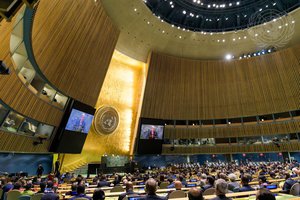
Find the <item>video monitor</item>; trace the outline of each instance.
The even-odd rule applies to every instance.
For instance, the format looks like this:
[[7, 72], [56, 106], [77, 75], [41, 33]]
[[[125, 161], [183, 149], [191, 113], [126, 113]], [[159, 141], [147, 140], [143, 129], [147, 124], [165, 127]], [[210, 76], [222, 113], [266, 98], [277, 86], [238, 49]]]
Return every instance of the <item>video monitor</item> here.
[[70, 115], [65, 129], [71, 131], [85, 133], [87, 134], [91, 126], [93, 119], [94, 116], [90, 114], [83, 112], [73, 108]]
[[140, 139], [155, 140], [162, 140], [163, 138], [163, 134], [164, 126], [160, 125], [154, 125], [142, 124], [141, 127]]
[[48, 139], [50, 138], [54, 130], [54, 127], [52, 126], [40, 123], [37, 128], [37, 130], [35, 136], [36, 137], [38, 137]]
[[37, 130], [38, 122], [30, 119], [25, 119], [21, 126], [20, 125], [19, 131], [24, 133], [26, 134], [33, 135], [35, 134]]
[[24, 117], [12, 111], [11, 110], [9, 114], [6, 118], [3, 124], [2, 123], [2, 128], [8, 131], [13, 132], [17, 132], [19, 127], [23, 121], [24, 119]]

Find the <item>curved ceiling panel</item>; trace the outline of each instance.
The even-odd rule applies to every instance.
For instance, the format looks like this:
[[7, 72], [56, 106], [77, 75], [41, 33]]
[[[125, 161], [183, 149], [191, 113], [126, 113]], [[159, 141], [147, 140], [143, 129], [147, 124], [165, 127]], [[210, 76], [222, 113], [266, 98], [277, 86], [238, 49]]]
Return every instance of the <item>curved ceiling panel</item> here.
[[271, 11], [264, 14], [264, 20], [261, 20], [257, 23], [262, 24], [284, 15], [289, 12], [299, 7], [299, 0], [292, 0], [288, 1], [284, 0], [242, 0], [244, 1], [236, 0], [237, 1], [229, 0], [185, 0], [146, 0], [145, 3], [152, 12], [154, 14], [169, 23], [176, 26], [194, 31], [219, 32], [237, 30], [248, 28], [259, 24], [253, 23], [252, 24], [250, 16], [259, 15], [266, 10]]

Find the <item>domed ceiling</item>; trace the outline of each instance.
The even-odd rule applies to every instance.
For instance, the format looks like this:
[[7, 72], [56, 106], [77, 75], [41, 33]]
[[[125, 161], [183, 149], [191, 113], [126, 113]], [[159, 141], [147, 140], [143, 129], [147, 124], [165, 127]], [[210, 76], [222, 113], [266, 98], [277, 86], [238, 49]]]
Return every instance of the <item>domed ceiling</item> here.
[[[209, 60], [224, 59], [226, 55], [230, 54], [236, 58], [240, 56], [270, 48], [278, 50], [300, 43], [300, 26], [299, 22], [300, 16], [299, 0], [238, 0], [234, 1], [222, 0], [198, 0], [201, 2], [190, 0], [100, 0], [106, 11], [120, 31], [120, 35], [117, 44], [116, 49], [124, 54], [141, 61], [146, 62], [150, 52], [154, 51], [176, 56], [198, 59], [202, 59]], [[200, 19], [200, 12], [203, 19]]]
[[[172, 25], [194, 31], [218, 32], [229, 31], [233, 31], [247, 28], [270, 21], [286, 14], [299, 7], [299, 0], [224, 0], [145, 0], [144, 2], [155, 15]], [[255, 15], [264, 15], [262, 20], [251, 22], [251, 16]], [[270, 10], [265, 14], [264, 10]]]

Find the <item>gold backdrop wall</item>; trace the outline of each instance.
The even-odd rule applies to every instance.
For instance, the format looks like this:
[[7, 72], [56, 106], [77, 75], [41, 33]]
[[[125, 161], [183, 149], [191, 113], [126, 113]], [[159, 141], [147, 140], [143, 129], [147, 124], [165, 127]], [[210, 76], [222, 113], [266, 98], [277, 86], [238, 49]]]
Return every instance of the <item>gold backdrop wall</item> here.
[[115, 132], [110, 135], [101, 135], [95, 131], [93, 126], [88, 134], [88, 135], [81, 154], [75, 155], [66, 154], [63, 161], [62, 171], [70, 171], [80, 166], [91, 162], [100, 161], [102, 154], [108, 154], [129, 155], [133, 144], [136, 131], [135, 130], [141, 101], [143, 88], [146, 77], [146, 64], [135, 60], [115, 51], [114, 53], [99, 96], [96, 106], [97, 109], [103, 106], [112, 106], [118, 111], [120, 122], [118, 127]]

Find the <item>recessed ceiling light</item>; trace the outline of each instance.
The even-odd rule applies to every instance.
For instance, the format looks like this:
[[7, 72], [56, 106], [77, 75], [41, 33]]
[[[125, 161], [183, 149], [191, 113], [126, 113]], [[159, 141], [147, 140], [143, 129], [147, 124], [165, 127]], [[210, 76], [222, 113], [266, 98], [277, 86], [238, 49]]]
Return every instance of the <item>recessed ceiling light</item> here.
[[227, 54], [225, 57], [226, 60], [230, 60], [234, 57], [230, 54]]

